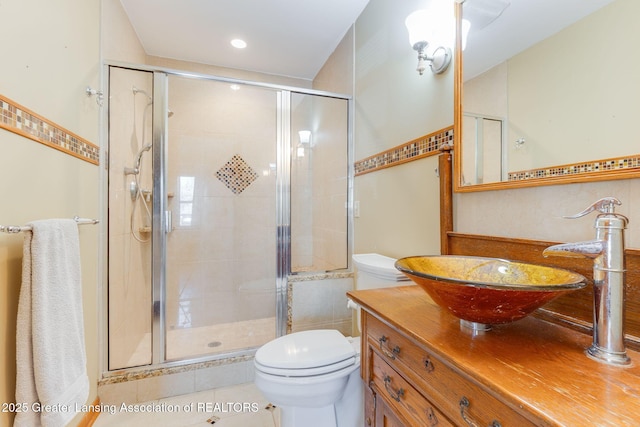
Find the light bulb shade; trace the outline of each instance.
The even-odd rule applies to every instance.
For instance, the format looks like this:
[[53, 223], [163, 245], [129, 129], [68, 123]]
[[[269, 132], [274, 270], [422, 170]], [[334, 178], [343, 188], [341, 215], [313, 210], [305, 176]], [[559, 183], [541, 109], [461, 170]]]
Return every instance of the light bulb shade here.
[[307, 130], [302, 130], [298, 132], [299, 138], [299, 142], [302, 144], [309, 144], [311, 140], [311, 131]]
[[424, 49], [427, 44], [435, 48], [441, 46], [449, 48], [453, 47], [455, 38], [455, 20], [454, 9], [451, 0], [431, 0], [427, 9], [418, 10], [412, 13], [406, 18], [405, 22], [409, 35], [409, 40], [412, 47], [417, 50], [421, 45]]
[[470, 21], [466, 19], [462, 19], [461, 34], [461, 44], [462, 50], [466, 49], [467, 40], [469, 31], [471, 27], [471, 23]]
[[423, 42], [428, 42], [432, 37], [432, 33], [429, 24], [429, 10], [417, 10], [409, 15], [406, 19], [405, 22], [409, 36], [409, 41], [412, 48], [418, 43]]

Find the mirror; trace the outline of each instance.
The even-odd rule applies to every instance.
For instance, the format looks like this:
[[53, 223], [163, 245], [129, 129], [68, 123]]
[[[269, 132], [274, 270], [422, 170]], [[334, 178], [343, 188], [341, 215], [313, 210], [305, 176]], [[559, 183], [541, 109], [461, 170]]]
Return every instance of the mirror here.
[[462, 34], [462, 20], [468, 18], [471, 22], [464, 52], [459, 36], [456, 50], [456, 76], [455, 151], [456, 171], [455, 190], [460, 192], [640, 177], [640, 145], [637, 140], [636, 123], [640, 117], [640, 60], [635, 43], [640, 39], [640, 27], [635, 20], [640, 14], [640, 3], [636, 0], [570, 0], [559, 2], [553, 0], [513, 1], [496, 17], [487, 18], [487, 11], [482, 8], [500, 3], [508, 4], [509, 0], [467, 0], [457, 7], [458, 36]]

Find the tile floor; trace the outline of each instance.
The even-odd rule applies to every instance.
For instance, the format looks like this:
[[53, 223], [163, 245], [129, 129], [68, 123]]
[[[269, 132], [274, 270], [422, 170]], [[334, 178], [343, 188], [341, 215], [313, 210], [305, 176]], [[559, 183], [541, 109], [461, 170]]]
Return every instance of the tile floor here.
[[94, 427], [136, 427], [140, 426], [183, 427], [207, 426], [224, 427], [279, 427], [279, 409], [270, 405], [253, 383], [234, 386], [205, 391], [126, 406], [125, 408], [117, 405], [107, 407], [94, 423]]

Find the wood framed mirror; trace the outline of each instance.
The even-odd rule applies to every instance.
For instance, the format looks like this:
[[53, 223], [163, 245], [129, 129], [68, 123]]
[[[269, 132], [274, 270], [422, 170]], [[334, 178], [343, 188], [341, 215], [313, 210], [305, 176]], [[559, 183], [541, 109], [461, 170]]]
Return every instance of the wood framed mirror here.
[[[466, 192], [633, 178], [640, 177], [640, 138], [636, 129], [640, 121], [640, 55], [635, 42], [640, 39], [640, 26], [635, 22], [640, 13], [640, 3], [636, 0], [582, 0], [521, 2], [505, 0], [456, 0], [457, 39], [455, 55], [454, 192]], [[463, 42], [464, 19], [471, 22], [466, 42]], [[493, 4], [501, 7], [488, 11], [481, 8]]]

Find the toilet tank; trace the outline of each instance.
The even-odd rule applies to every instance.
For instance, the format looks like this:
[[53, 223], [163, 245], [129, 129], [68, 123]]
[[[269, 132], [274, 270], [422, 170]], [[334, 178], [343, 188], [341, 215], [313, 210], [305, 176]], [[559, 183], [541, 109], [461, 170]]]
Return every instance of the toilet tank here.
[[355, 290], [368, 289], [373, 289], [387, 287], [408, 285], [414, 283], [410, 279], [394, 267], [396, 259], [375, 253], [370, 253], [366, 254], [354, 254], [353, 259], [356, 270]]
[[[356, 270], [355, 281], [355, 290], [372, 289], [399, 286], [412, 285], [416, 284], [394, 267], [396, 259], [374, 253], [367, 254], [355, 254], [352, 256]], [[361, 316], [360, 307], [352, 301], [348, 299], [348, 306], [356, 311], [353, 328], [354, 335], [359, 335], [361, 331]]]

